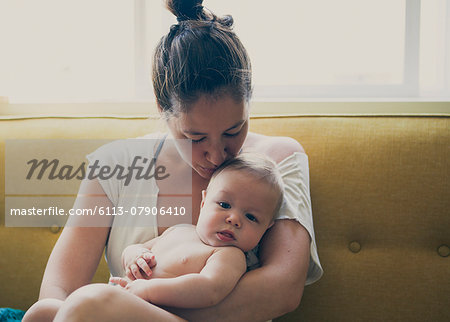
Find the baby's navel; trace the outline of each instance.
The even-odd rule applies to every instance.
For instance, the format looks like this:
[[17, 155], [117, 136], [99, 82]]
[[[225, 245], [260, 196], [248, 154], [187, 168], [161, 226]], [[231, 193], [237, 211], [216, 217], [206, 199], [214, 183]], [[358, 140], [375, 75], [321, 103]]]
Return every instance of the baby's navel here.
[[181, 262], [182, 264], [186, 264], [188, 262], [188, 258], [184, 256], [181, 258]]

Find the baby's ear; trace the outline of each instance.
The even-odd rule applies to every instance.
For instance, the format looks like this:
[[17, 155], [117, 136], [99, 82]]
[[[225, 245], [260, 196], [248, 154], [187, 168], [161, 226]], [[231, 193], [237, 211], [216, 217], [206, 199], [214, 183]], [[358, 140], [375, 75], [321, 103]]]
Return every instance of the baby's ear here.
[[206, 196], [206, 190], [202, 190], [202, 197], [201, 206], [199, 207], [203, 208]]

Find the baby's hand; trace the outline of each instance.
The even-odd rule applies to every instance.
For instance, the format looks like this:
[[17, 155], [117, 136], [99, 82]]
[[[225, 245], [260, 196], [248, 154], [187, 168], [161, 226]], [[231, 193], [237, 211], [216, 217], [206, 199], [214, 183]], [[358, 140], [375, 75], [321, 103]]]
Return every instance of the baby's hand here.
[[151, 268], [155, 266], [156, 264], [155, 256], [151, 252], [151, 251], [145, 248], [140, 245], [131, 245], [124, 249], [122, 256], [125, 273], [127, 278], [131, 280], [140, 279], [149, 279], [152, 274]]
[[148, 281], [142, 280], [137, 280], [131, 281], [126, 278], [116, 277], [110, 277], [110, 282], [118, 285], [127, 291], [137, 296], [142, 298], [147, 301], [151, 300], [147, 298], [148, 290], [148, 284], [147, 286]]
[[140, 279], [147, 279], [151, 277], [152, 273], [151, 268], [156, 265], [155, 256], [149, 251], [147, 250], [135, 258], [134, 262], [133, 262], [125, 267], [126, 276], [131, 280]]
[[116, 284], [123, 288], [127, 288], [125, 287], [131, 282], [130, 280], [126, 278], [116, 277], [110, 277], [109, 282], [112, 283]]

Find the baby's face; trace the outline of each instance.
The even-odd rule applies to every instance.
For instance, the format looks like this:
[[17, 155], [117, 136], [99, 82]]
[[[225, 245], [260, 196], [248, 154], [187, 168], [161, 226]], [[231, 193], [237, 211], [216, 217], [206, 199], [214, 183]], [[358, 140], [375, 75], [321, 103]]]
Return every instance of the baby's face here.
[[273, 215], [278, 199], [278, 195], [274, 188], [269, 184], [257, 179], [253, 176], [243, 171], [229, 170], [225, 170], [218, 175], [210, 185], [207, 192], [203, 192], [202, 206], [197, 226], [197, 232], [203, 242], [212, 246], [235, 246], [244, 251], [248, 251], [252, 249], [256, 246], [266, 230], [273, 224]]

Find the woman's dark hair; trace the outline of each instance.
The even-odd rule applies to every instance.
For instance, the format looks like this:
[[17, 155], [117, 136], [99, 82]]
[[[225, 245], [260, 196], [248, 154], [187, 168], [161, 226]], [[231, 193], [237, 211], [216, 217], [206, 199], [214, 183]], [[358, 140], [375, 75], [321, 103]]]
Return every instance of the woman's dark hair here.
[[178, 24], [172, 25], [168, 34], [161, 39], [156, 48], [153, 63], [153, 85], [158, 104], [165, 113], [169, 115], [180, 111], [186, 111], [189, 105], [197, 101], [200, 96], [205, 94], [214, 97], [226, 94], [231, 95], [236, 102], [249, 102], [251, 95], [251, 65], [247, 52], [237, 36], [232, 30], [233, 20], [231, 16], [227, 16], [220, 18], [203, 8], [202, 4], [203, 0], [166, 0], [167, 7], [177, 18]]

